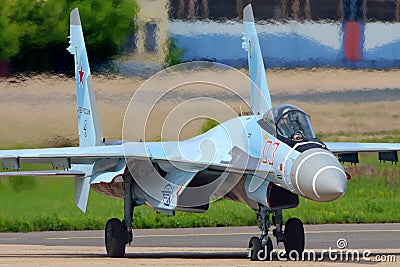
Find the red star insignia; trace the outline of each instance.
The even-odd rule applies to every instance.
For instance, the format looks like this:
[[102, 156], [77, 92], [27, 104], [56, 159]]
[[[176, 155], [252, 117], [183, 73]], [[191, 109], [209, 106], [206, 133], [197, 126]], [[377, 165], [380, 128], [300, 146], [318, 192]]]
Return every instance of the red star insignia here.
[[80, 84], [83, 84], [83, 77], [85, 73], [82, 69], [82, 65], [78, 71], [79, 73], [79, 80]]

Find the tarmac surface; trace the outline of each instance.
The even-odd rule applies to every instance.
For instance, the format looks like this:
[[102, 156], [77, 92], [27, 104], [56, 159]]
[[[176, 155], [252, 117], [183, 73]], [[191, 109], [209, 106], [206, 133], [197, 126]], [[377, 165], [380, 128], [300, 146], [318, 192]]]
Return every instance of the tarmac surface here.
[[[138, 229], [134, 231], [135, 238], [133, 244], [127, 247], [125, 259], [113, 259], [107, 258], [104, 246], [104, 231], [75, 231], [53, 232], [17, 233], [0, 233], [0, 266], [81, 266], [85, 265], [134, 266], [154, 266], [158, 265], [171, 266], [266, 266], [267, 262], [251, 262], [247, 257], [247, 247], [250, 237], [259, 235], [258, 227], [226, 227], [224, 228]], [[275, 254], [273, 261], [268, 263], [268, 266], [348, 266], [369, 264], [387, 266], [398, 266], [400, 259], [400, 224], [344, 224], [340, 225], [305, 225], [306, 249], [316, 253], [314, 260], [298, 261], [284, 261], [277, 254], [284, 249], [281, 243], [278, 247], [273, 239]], [[340, 261], [340, 255], [349, 251], [360, 251], [360, 260], [347, 260], [343, 257]], [[368, 261], [361, 256], [364, 251], [369, 251]], [[346, 245], [342, 249], [338, 248], [338, 239]], [[324, 253], [323, 250], [332, 250], [332, 254]], [[387, 262], [377, 262], [382, 259]]]

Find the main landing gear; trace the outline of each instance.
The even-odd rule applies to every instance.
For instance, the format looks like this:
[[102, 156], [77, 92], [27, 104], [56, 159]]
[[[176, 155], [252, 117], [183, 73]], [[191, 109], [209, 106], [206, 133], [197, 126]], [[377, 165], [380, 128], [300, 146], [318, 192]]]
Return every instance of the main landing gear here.
[[105, 229], [105, 243], [107, 254], [109, 257], [113, 257], [117, 258], [124, 257], [125, 253], [126, 237], [126, 233], [124, 225], [120, 220], [116, 218], [112, 218], [107, 221]]
[[124, 219], [122, 222], [116, 218], [109, 219], [106, 224], [105, 231], [105, 244], [108, 257], [120, 258], [125, 256], [125, 247], [133, 241], [133, 234], [132, 229], [133, 217], [134, 203], [132, 194], [133, 184], [133, 179], [130, 173], [128, 171], [124, 176]]
[[304, 250], [305, 241], [303, 224], [299, 218], [291, 218], [286, 221], [284, 232], [282, 228], [283, 223], [282, 216], [282, 209], [271, 211], [260, 205], [259, 209], [257, 213], [257, 218], [261, 232], [261, 237], [252, 237], [249, 242], [249, 256], [253, 261], [262, 260], [271, 260], [273, 247], [271, 238], [268, 235], [270, 224], [269, 214], [272, 213], [272, 221], [276, 228], [273, 230], [273, 234], [276, 238], [277, 244], [283, 241], [287, 259], [296, 259], [297, 255], [301, 256], [301, 255]]

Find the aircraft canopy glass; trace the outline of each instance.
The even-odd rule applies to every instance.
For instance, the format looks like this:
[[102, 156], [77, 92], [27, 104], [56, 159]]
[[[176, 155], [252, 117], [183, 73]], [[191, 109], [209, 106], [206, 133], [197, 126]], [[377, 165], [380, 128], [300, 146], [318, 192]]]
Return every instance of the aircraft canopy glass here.
[[298, 141], [305, 139], [303, 138], [309, 139], [316, 138], [311, 126], [308, 116], [300, 109], [294, 106], [290, 105], [281, 105], [273, 108], [264, 115], [264, 121], [272, 126], [274, 122], [276, 127], [276, 131], [278, 135]]

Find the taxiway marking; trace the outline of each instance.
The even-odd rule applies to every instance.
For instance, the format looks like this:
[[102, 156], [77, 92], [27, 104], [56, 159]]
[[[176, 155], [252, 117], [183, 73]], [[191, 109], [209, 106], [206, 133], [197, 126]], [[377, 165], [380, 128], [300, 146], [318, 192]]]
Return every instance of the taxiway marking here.
[[[244, 232], [240, 233], [210, 233], [188, 234], [161, 234], [139, 235], [134, 235], [134, 238], [161, 237], [185, 237], [208, 236], [221, 236], [244, 235], [258, 235], [258, 232]], [[385, 230], [377, 229], [365, 229], [361, 230], [334, 230], [312, 231], [305, 231], [305, 234], [314, 234], [335, 233], [360, 233], [383, 232], [400, 232], [400, 230], [392, 229]], [[84, 239], [103, 239], [105, 236], [78, 236], [74, 237], [48, 237], [42, 239], [49, 240], [61, 240]]]

